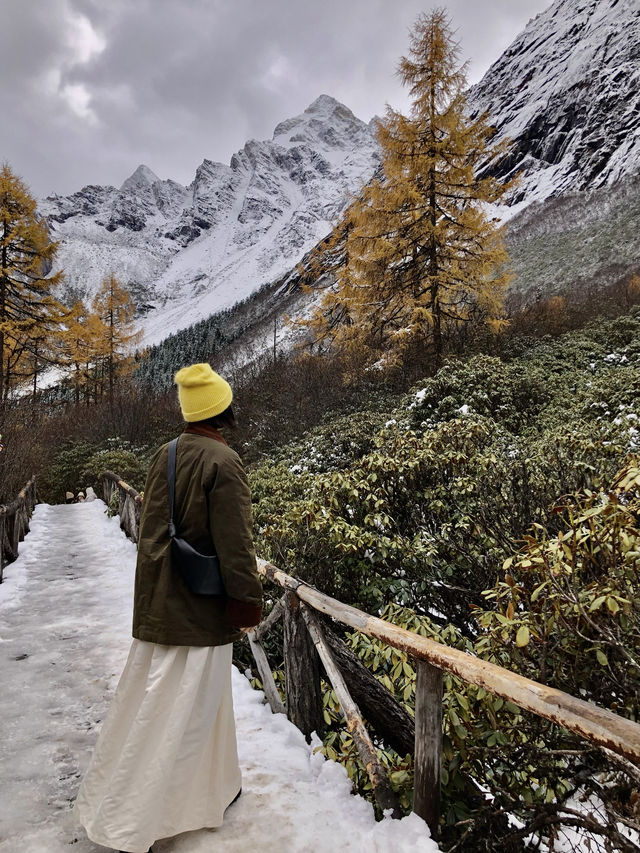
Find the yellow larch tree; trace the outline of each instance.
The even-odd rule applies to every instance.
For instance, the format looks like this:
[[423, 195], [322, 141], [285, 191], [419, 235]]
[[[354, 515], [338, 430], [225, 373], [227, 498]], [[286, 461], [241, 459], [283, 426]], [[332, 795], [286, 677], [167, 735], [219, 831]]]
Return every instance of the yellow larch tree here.
[[627, 311], [632, 305], [639, 303], [640, 299], [640, 276], [636, 273], [631, 276], [626, 285], [625, 291]]
[[0, 170], [0, 410], [5, 407], [12, 387], [33, 375], [28, 364], [33, 364], [36, 375], [45, 344], [60, 322], [62, 309], [53, 294], [53, 288], [62, 280], [62, 272], [50, 274], [58, 247], [57, 243], [51, 241], [46, 223], [38, 214], [36, 202], [20, 179], [4, 164]]
[[140, 333], [134, 329], [134, 315], [135, 307], [130, 294], [112, 273], [105, 278], [92, 303], [93, 312], [101, 322], [101, 329], [97, 331], [96, 350], [99, 359], [104, 366], [104, 373], [108, 383], [109, 395], [112, 396], [117, 378], [130, 372], [133, 368], [133, 359], [130, 351], [140, 338]]
[[470, 121], [465, 112], [466, 66], [459, 66], [459, 51], [445, 10], [439, 9], [419, 17], [411, 36], [410, 51], [400, 62], [399, 75], [413, 97], [410, 117], [389, 108], [377, 131], [382, 151], [382, 170], [352, 202], [334, 235], [320, 250], [334, 268], [336, 282], [326, 293], [310, 324], [312, 329], [344, 348], [366, 349], [372, 360], [382, 358], [388, 363], [402, 361], [413, 346], [431, 353], [436, 366], [440, 365], [447, 330], [479, 316], [497, 331], [504, 323], [502, 309], [504, 292], [510, 276], [504, 269], [508, 259], [499, 230], [486, 207], [501, 198], [508, 188], [490, 176], [480, 176], [480, 169], [505, 147], [490, 145], [492, 131], [485, 116]]
[[82, 395], [88, 404], [90, 398], [90, 390], [94, 381], [93, 373], [96, 369], [97, 363], [103, 353], [103, 343], [105, 335], [105, 329], [98, 316], [90, 313], [82, 302], [78, 301], [70, 308], [65, 316], [62, 330], [59, 337], [58, 348], [58, 361], [68, 372], [74, 396], [74, 403], [79, 404]]

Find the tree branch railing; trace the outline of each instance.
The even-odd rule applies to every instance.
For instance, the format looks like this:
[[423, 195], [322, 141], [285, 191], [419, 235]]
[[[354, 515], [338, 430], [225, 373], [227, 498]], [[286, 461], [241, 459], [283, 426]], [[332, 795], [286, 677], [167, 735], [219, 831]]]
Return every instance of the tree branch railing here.
[[[555, 723], [596, 745], [636, 764], [640, 763], [640, 725], [605, 709], [519, 675], [499, 666], [392, 624], [333, 598], [262, 560], [257, 560], [260, 574], [294, 596], [305, 615], [312, 610], [413, 656], [416, 660], [416, 694], [413, 747], [415, 780], [413, 810], [427, 821], [434, 838], [438, 833], [442, 721], [442, 674], [447, 672]], [[298, 677], [306, 681], [306, 686], [290, 693], [287, 682], [287, 714], [290, 719], [297, 713], [290, 705], [298, 695], [307, 696], [316, 692], [309, 683], [314, 669], [303, 661], [298, 664]], [[380, 698], [358, 688], [360, 699], [367, 717], [380, 710]], [[378, 768], [365, 762], [376, 798], [382, 808], [389, 808], [384, 790], [380, 791], [377, 778]], [[339, 700], [350, 731], [350, 712], [341, 704], [333, 673], [325, 664], [325, 669]], [[300, 648], [287, 647], [285, 630], [285, 664], [288, 657], [300, 658]], [[350, 666], [344, 664], [339, 668], [353, 676], [362, 665], [356, 660]], [[264, 625], [272, 618], [270, 614], [254, 632], [262, 639], [265, 634]], [[315, 618], [315, 634], [328, 631]], [[400, 708], [385, 687], [379, 687]], [[270, 674], [259, 669], [263, 682]], [[285, 603], [285, 620], [290, 605]]]
[[105, 503], [110, 506], [113, 494], [117, 491], [118, 503], [118, 513], [120, 520], [120, 527], [131, 540], [137, 543], [138, 539], [141, 509], [143, 500], [142, 495], [111, 471], [106, 470], [101, 476], [103, 496]]
[[3, 580], [4, 567], [18, 558], [19, 544], [30, 530], [29, 521], [37, 501], [36, 490], [36, 479], [34, 474], [14, 500], [9, 505], [0, 505], [0, 584]]
[[[326, 595], [314, 587], [259, 559], [257, 568], [262, 576], [284, 592], [262, 623], [247, 635], [265, 695], [274, 713], [284, 713], [308, 736], [322, 728], [321, 663], [338, 699], [346, 725], [366, 769], [378, 805], [399, 816], [399, 807], [362, 718], [363, 713], [380, 737], [397, 751], [414, 755], [414, 811], [426, 821], [434, 838], [438, 835], [441, 761], [443, 672], [448, 672], [570, 731], [634, 768], [640, 763], [640, 725], [603, 708], [517, 674], [502, 667], [397, 626]], [[358, 631], [410, 655], [416, 660], [415, 718], [406, 710], [360, 661], [332, 629], [328, 619]], [[283, 704], [263, 646], [263, 639], [281, 618], [284, 622], [285, 700]], [[110, 471], [103, 475], [105, 495], [117, 487], [123, 496], [122, 504], [128, 520], [120, 526], [137, 542], [137, 529], [131, 534], [127, 529], [138, 518], [142, 497]]]

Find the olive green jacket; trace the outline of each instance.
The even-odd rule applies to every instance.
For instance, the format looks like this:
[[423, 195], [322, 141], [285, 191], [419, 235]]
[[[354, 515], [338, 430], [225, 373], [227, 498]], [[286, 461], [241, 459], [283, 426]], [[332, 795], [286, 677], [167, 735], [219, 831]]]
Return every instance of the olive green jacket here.
[[178, 441], [174, 520], [180, 536], [202, 553], [211, 553], [211, 540], [219, 558], [226, 596], [199, 596], [190, 592], [177, 568], [171, 565], [167, 471], [168, 444], [161, 446], [152, 459], [146, 481], [140, 527], [134, 597], [133, 636], [143, 641], [172, 645], [214, 646], [227, 644], [242, 638], [239, 628], [256, 625], [260, 621], [262, 604], [262, 586], [257, 571], [252, 536], [251, 498], [246, 475], [238, 455], [226, 445], [221, 435], [209, 425], [189, 425]]

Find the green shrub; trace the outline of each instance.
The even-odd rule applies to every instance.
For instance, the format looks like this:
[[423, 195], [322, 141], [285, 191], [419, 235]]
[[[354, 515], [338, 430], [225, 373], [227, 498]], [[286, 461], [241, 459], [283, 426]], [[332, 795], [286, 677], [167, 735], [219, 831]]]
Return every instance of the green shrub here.
[[[483, 593], [484, 605], [473, 612], [479, 630], [475, 638], [397, 604], [386, 605], [380, 616], [397, 625], [597, 704], [633, 720], [640, 719], [640, 476], [638, 460], [632, 456], [611, 483], [596, 491], [573, 495], [557, 507], [562, 529], [555, 534], [536, 524], [520, 552], [506, 560], [500, 579]], [[623, 827], [635, 823], [636, 773], [581, 738], [478, 687], [444, 673], [442, 771], [442, 849], [454, 848], [464, 834], [464, 850], [524, 850], [553, 838], [561, 838], [567, 825], [587, 840], [588, 849], [605, 851], [632, 850], [626, 843]], [[351, 649], [398, 701], [414, 712], [416, 675], [410, 655], [354, 630], [344, 637]], [[329, 685], [323, 684], [323, 710], [327, 731], [321, 749], [326, 756], [343, 764], [358, 790], [372, 798], [371, 786], [350, 734], [344, 730], [335, 694]], [[413, 761], [378, 742], [378, 754], [405, 809], [412, 803]], [[576, 802], [602, 802], [595, 822], [588, 809], [576, 808]]]
[[64, 446], [55, 456], [46, 470], [38, 479], [38, 492], [41, 499], [49, 503], [61, 503], [65, 501], [65, 493], [69, 491], [75, 494], [79, 491], [84, 490], [88, 485], [84, 472], [88, 460], [95, 451], [95, 446], [87, 442], [76, 442]]
[[135, 447], [126, 441], [115, 438], [97, 445], [86, 442], [71, 443], [62, 448], [54, 457], [47, 469], [38, 479], [38, 489], [41, 499], [51, 503], [65, 502], [65, 492], [85, 491], [88, 486], [92, 486], [99, 497], [102, 493], [100, 478], [101, 473], [108, 469], [112, 470], [139, 491], [144, 487], [149, 451], [144, 447]]
[[557, 384], [539, 367], [532, 365], [525, 367], [517, 361], [505, 362], [498, 358], [485, 355], [479, 355], [466, 360], [449, 360], [435, 377], [424, 382], [415, 393], [410, 405], [414, 425], [430, 426], [468, 414], [490, 417], [505, 429], [517, 435], [534, 424], [538, 414], [552, 400]]
[[[640, 311], [631, 316], [513, 349], [506, 359], [484, 356], [451, 361], [385, 413], [365, 410], [323, 425], [252, 472], [258, 550], [277, 564], [346, 602], [636, 720], [640, 718], [640, 598], [640, 534], [638, 530], [640, 474], [634, 457], [640, 438]], [[551, 849], [569, 825], [597, 851], [632, 850], [621, 829], [637, 822], [633, 776], [603, 752], [553, 724], [449, 675], [445, 676], [443, 763], [443, 850], [524, 851], [530, 845]], [[392, 693], [412, 711], [416, 674], [407, 656], [355, 632], [346, 636], [354, 651]], [[343, 763], [359, 790], [370, 796], [370, 786], [349, 733], [344, 730], [333, 690], [324, 685], [325, 754]], [[379, 755], [405, 808], [411, 803], [412, 761], [379, 743]], [[603, 803], [592, 819], [584, 803]]]
[[107, 441], [105, 446], [93, 453], [87, 460], [82, 474], [98, 493], [100, 486], [100, 476], [106, 470], [110, 470], [117, 474], [126, 482], [138, 491], [142, 490], [144, 486], [148, 464], [148, 448], [133, 448], [129, 443], [116, 439]]

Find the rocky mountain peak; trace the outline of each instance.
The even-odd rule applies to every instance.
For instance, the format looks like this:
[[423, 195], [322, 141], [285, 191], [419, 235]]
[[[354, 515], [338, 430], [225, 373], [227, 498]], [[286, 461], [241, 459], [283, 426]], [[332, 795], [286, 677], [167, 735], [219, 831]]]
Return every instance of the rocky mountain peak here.
[[326, 94], [321, 94], [305, 109], [304, 113], [324, 118], [328, 118], [332, 116], [336, 113], [342, 114], [355, 120], [354, 114], [343, 104], [331, 96]]
[[113, 270], [132, 291], [147, 313], [144, 322], [146, 342], [162, 339], [167, 334], [234, 303], [289, 271], [330, 229], [352, 194], [371, 178], [380, 159], [373, 129], [334, 99], [323, 94], [300, 115], [279, 124], [272, 140], [249, 140], [227, 165], [204, 159], [188, 187], [159, 179], [151, 169], [141, 164], [119, 189], [93, 187], [70, 196], [47, 198], [43, 210], [60, 245], [59, 262], [65, 270], [68, 289], [90, 299], [105, 273]]
[[160, 181], [158, 177], [150, 168], [141, 163], [137, 168], [123, 183], [119, 189], [123, 192], [134, 191], [141, 188], [147, 188]]
[[562, 192], [606, 185], [640, 169], [640, 5], [637, 0], [556, 0], [549, 8], [534, 18], [469, 93], [469, 106], [474, 115], [487, 111], [500, 139], [508, 138], [513, 142], [510, 155], [490, 167], [493, 173], [504, 176], [520, 171], [522, 180], [514, 202], [540, 199]]
[[273, 136], [273, 141], [285, 146], [307, 143], [325, 145], [329, 147], [341, 147], [341, 144], [351, 144], [353, 137], [358, 135], [367, 127], [366, 123], [357, 118], [352, 111], [331, 96], [323, 94], [316, 99], [300, 114], [277, 124]]

